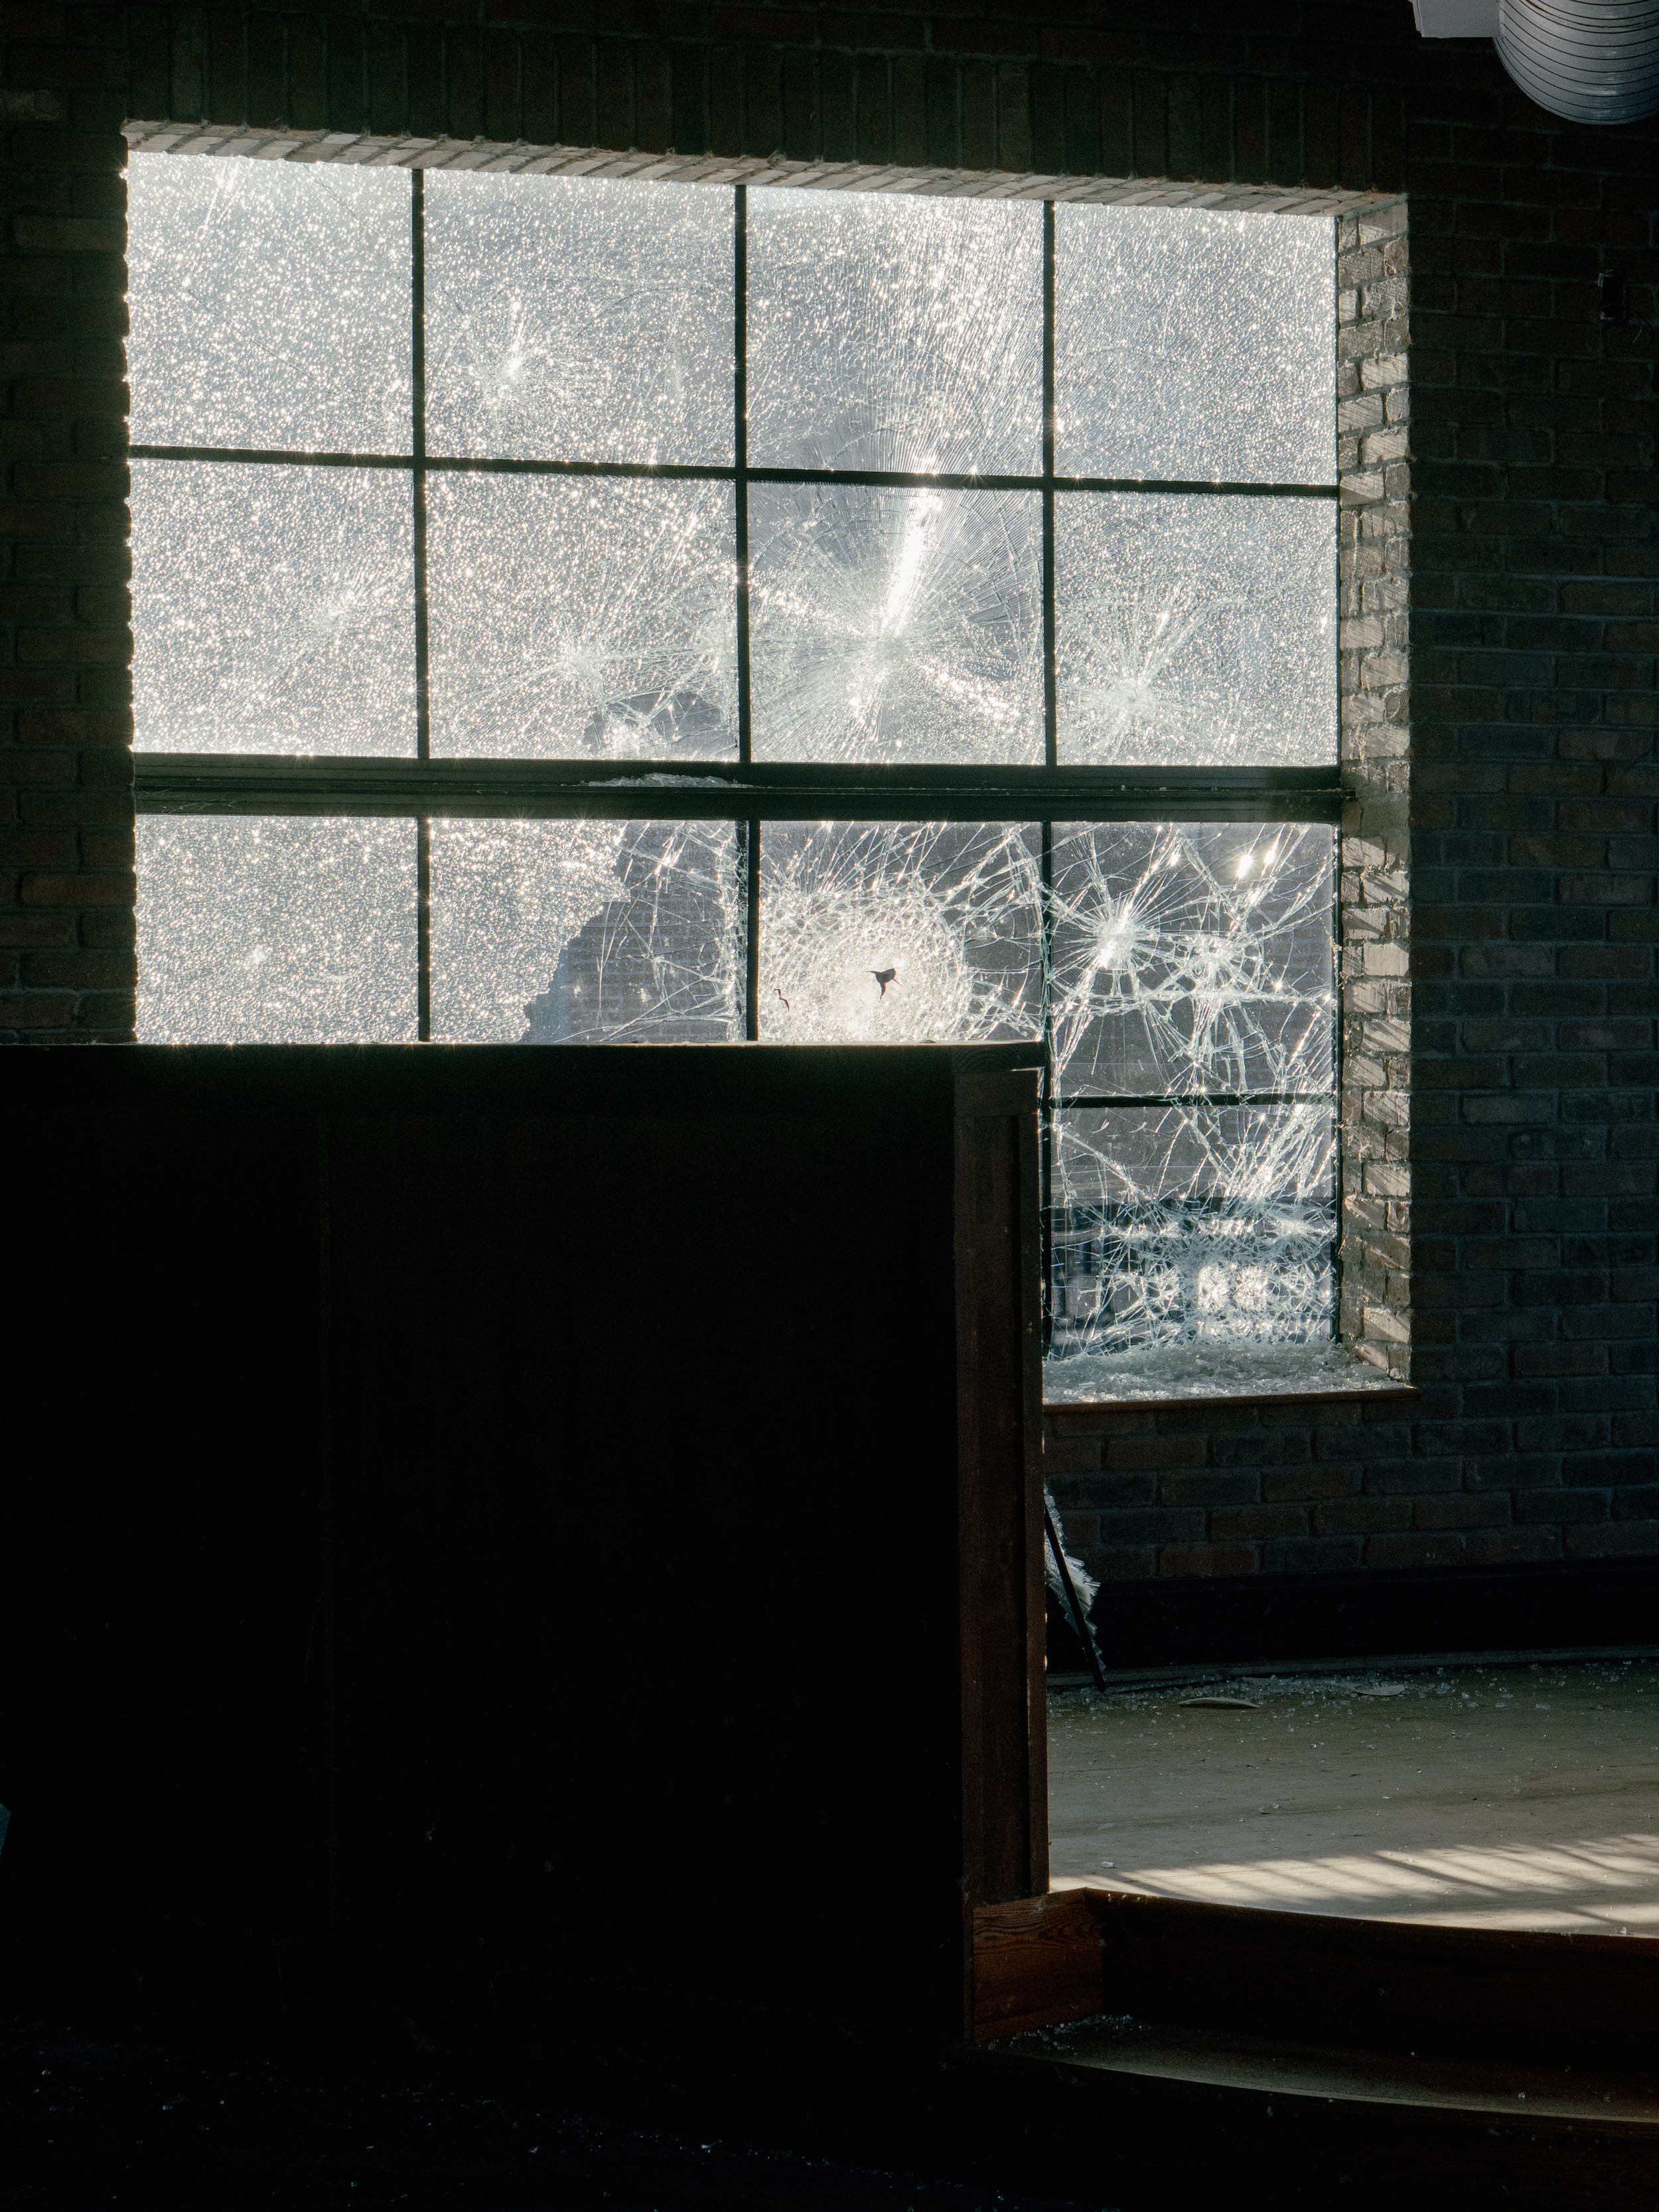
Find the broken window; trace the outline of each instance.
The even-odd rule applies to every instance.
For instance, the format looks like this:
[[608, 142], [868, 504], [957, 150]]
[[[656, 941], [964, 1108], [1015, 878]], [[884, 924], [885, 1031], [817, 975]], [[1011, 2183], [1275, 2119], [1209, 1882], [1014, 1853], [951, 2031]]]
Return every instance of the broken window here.
[[1333, 902], [1337, 780], [1334, 236], [1329, 220], [1204, 210], [520, 175], [137, 154], [130, 173], [142, 1036], [149, 1039], [990, 1042], [1028, 1048], [1044, 1083], [1051, 1388], [1062, 1395], [1227, 1377], [1332, 1339], [1336, 1091]]

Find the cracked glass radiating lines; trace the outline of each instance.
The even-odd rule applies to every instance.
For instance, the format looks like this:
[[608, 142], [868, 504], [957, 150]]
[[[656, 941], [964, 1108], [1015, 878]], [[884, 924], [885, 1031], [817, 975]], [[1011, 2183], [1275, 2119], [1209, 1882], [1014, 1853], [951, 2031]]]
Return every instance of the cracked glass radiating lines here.
[[410, 181], [400, 169], [134, 153], [128, 166], [130, 435], [136, 444], [406, 454], [411, 450]]
[[730, 465], [733, 458], [733, 202], [730, 189], [666, 183], [432, 171], [425, 182], [428, 447], [433, 454]]
[[1168, 494], [1064, 495], [1055, 504], [1058, 746], [1061, 763], [1101, 765], [1322, 765], [1337, 760], [1336, 517], [1332, 501]]
[[143, 817], [137, 821], [138, 1040], [149, 1043], [413, 1042], [416, 1034], [416, 830], [414, 823], [393, 819]]
[[750, 489], [752, 746], [757, 761], [862, 763], [1040, 763], [1043, 757], [1041, 585], [1041, 502], [1036, 494], [762, 484]]
[[1038, 204], [949, 202], [905, 196], [759, 188], [748, 193], [749, 459], [750, 465], [933, 473], [1039, 474], [1042, 465], [1042, 213]]
[[131, 464], [135, 741], [140, 750], [411, 756], [416, 748], [411, 488], [404, 472], [137, 460]]
[[1065, 1112], [1056, 1115], [1051, 1175], [1054, 1340], [1048, 1367], [1053, 1394], [1066, 1395], [1067, 1360], [1155, 1353], [1204, 1358], [1291, 1344], [1328, 1343], [1332, 1331], [1334, 1208], [1334, 1109], [1328, 1100], [1291, 1106], [1218, 1107], [1197, 1103]]
[[1076, 207], [1056, 205], [1055, 367], [1057, 473], [1091, 477], [1326, 484], [1335, 481], [1334, 226], [1328, 220], [1186, 208]]
[[996, 1042], [1041, 1036], [1040, 836], [1035, 825], [937, 823], [763, 823], [760, 861], [759, 1031], [762, 1041], [799, 1044]]
[[1060, 1095], [1328, 1093], [1333, 1082], [1335, 1000], [1333, 908], [1334, 832], [1322, 825], [1055, 824], [1052, 838], [1052, 1018], [1055, 1079]]
[[729, 483], [444, 474], [428, 485], [432, 749], [434, 755], [722, 760], [737, 759], [733, 491]]

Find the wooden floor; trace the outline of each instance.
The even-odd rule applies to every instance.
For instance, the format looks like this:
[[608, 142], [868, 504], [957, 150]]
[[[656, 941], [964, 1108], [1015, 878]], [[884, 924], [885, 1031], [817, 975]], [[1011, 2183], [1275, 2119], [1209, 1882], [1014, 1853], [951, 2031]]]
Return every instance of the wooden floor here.
[[[1659, 1662], [1638, 1660], [1455, 1666], [1421, 1672], [1214, 1680], [1167, 1689], [1051, 1690], [1049, 1737], [1051, 1873], [1156, 1896], [1450, 1926], [1659, 1935]], [[1195, 1697], [1249, 1698], [1255, 1711], [1193, 1705]]]

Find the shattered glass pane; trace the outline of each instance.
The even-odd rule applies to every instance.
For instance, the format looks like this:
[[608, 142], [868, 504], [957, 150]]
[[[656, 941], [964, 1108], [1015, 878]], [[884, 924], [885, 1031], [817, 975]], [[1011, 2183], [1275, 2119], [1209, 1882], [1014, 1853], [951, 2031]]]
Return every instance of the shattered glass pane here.
[[432, 745], [434, 755], [737, 759], [734, 503], [730, 483], [445, 474], [428, 481]]
[[140, 817], [137, 824], [138, 1038], [154, 1043], [294, 1042], [413, 1041], [416, 1034], [416, 830], [413, 822], [377, 819]]
[[411, 449], [410, 182], [399, 169], [236, 158], [187, 158], [134, 153], [128, 166], [131, 437], [137, 443], [309, 451], [408, 453]]
[[350, 753], [411, 755], [416, 747], [411, 488], [404, 472], [287, 465], [136, 461], [131, 465], [135, 740], [139, 750], [338, 755]]
[[1042, 467], [1042, 218], [1038, 204], [969, 203], [890, 195], [757, 188], [748, 194], [748, 350], [750, 465], [912, 472], [1038, 474]]
[[1062, 476], [1328, 484], [1334, 481], [1334, 226], [1330, 220], [1186, 208], [1079, 207], [1056, 205], [1056, 471]]
[[859, 763], [1039, 763], [1043, 756], [1041, 590], [1041, 502], [1037, 495], [755, 484], [750, 492], [752, 749], [756, 760]]
[[426, 177], [427, 446], [435, 454], [731, 465], [733, 459], [733, 210], [731, 191], [708, 186], [585, 178], [530, 177], [434, 170]]
[[523, 1007], [529, 1028], [518, 1033], [524, 1043], [714, 1043], [741, 1040], [744, 1035], [744, 866], [737, 828], [728, 822], [646, 822], [587, 825], [595, 852], [603, 838], [617, 833], [612, 898], [560, 947], [549, 940], [538, 956], [542, 988]]
[[1058, 756], [1063, 765], [1323, 765], [1337, 760], [1336, 514], [1327, 501], [1169, 494], [1074, 494], [1055, 500]]
[[970, 823], [766, 823], [761, 828], [759, 1025], [762, 1041], [793, 1043], [988, 1042], [1039, 1036], [1041, 1021], [1040, 836], [1035, 825]]
[[1274, 1346], [1328, 1342], [1332, 1333], [1334, 1213], [1334, 1108], [1329, 1100], [1294, 1106], [1234, 1107], [1156, 1103], [1119, 1109], [1060, 1112], [1054, 1119], [1051, 1184], [1053, 1371], [1062, 1389], [1068, 1358], [1098, 1361], [1103, 1381], [1114, 1364], [1187, 1353], [1222, 1370], [1242, 1352], [1246, 1371]]
[[1324, 825], [1055, 824], [1052, 855], [1052, 1027], [1059, 1095], [1328, 1093], [1333, 1085], [1335, 996], [1332, 899], [1334, 833]]

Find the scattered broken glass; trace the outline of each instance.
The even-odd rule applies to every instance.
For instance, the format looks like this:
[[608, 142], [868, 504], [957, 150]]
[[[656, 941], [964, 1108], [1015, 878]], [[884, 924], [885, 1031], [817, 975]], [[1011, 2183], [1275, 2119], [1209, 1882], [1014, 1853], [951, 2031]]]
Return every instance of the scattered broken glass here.
[[768, 823], [762, 826], [760, 866], [759, 1033], [764, 1042], [801, 1043], [985, 1042], [1038, 1037], [1041, 1027], [1040, 836], [1035, 825], [970, 823]]
[[428, 482], [432, 748], [434, 755], [735, 760], [737, 756], [734, 508], [730, 483], [444, 473]]
[[1043, 756], [1041, 588], [1041, 501], [1035, 494], [763, 484], [750, 488], [751, 685], [754, 757], [757, 760], [857, 763], [1040, 763]]
[[1337, 760], [1336, 520], [1334, 502], [1243, 495], [1073, 494], [1055, 500], [1058, 752], [1060, 763], [1115, 765], [1322, 765]]
[[410, 1042], [416, 1036], [416, 830], [402, 820], [141, 816], [137, 823], [138, 1040], [150, 1043]]
[[606, 837], [616, 837], [611, 898], [560, 946], [547, 939], [540, 954], [544, 988], [526, 1004], [519, 1041], [528, 1043], [716, 1043], [740, 1040], [744, 1034], [744, 867], [738, 830], [730, 822], [640, 822], [586, 824], [591, 841], [583, 866], [595, 863]]
[[1060, 1097], [1329, 1092], [1333, 1083], [1335, 1001], [1333, 925], [1334, 832], [1325, 825], [1121, 823], [1112, 825], [1055, 824], [1052, 839], [1052, 1019], [1055, 1079]]
[[434, 454], [731, 465], [733, 457], [733, 208], [731, 190], [694, 185], [434, 170], [426, 176], [424, 207], [428, 449]]
[[410, 182], [399, 169], [135, 153], [128, 164], [130, 434], [134, 443], [348, 453], [411, 452]]
[[1061, 1381], [1067, 1356], [1085, 1355], [1114, 1367], [1123, 1354], [1284, 1346], [1329, 1341], [1333, 1328], [1334, 1105], [1324, 1100], [1283, 1107], [1155, 1102], [1121, 1109], [1064, 1110], [1054, 1116], [1051, 1169], [1052, 1315], [1051, 1376]]
[[1079, 207], [1056, 205], [1055, 356], [1056, 470], [1064, 477], [1326, 484], [1334, 482], [1335, 228], [1330, 220], [1188, 208]]
[[950, 201], [903, 196], [760, 188], [748, 193], [747, 343], [750, 465], [932, 473], [1039, 474], [1042, 465], [1042, 215], [1038, 204]]
[[416, 747], [411, 484], [404, 472], [255, 464], [225, 465], [139, 460], [131, 464], [135, 744], [146, 751], [411, 755]]

